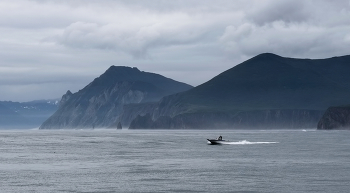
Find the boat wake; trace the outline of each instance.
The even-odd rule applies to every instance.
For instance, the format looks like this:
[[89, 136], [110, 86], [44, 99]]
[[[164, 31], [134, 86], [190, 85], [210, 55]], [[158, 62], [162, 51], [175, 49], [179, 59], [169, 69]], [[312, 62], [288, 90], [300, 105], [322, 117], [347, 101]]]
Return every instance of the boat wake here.
[[241, 140], [243, 141], [233, 142], [228, 141], [222, 142], [221, 143], [221, 144], [232, 145], [245, 145], [260, 144], [275, 144], [280, 142], [252, 142], [245, 140]]

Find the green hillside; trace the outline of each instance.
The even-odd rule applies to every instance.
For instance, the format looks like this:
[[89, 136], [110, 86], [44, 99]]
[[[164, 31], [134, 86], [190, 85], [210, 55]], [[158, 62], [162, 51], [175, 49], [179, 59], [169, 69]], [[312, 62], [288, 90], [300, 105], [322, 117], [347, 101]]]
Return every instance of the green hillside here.
[[192, 89], [186, 92], [164, 98], [159, 106], [177, 106], [182, 108], [183, 112], [222, 111], [237, 111], [275, 109], [301, 109], [324, 110], [330, 106], [350, 103], [350, 78], [349, 74], [350, 70], [350, 56], [337, 57], [333, 58], [313, 60], [309, 59], [298, 59], [286, 58], [271, 54], [261, 54], [234, 67], [220, 74], [207, 82]]

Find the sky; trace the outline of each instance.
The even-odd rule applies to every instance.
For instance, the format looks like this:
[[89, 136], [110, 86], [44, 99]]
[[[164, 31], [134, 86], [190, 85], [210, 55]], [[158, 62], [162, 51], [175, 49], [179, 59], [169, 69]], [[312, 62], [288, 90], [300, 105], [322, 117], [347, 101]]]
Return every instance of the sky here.
[[350, 0], [230, 0], [94, 0], [0, 0], [0, 101], [15, 101], [22, 102], [43, 99], [58, 99], [69, 90], [75, 93], [106, 71], [110, 65], [136, 67], [142, 71], [153, 72], [195, 86], [203, 83], [224, 71], [250, 58], [262, 53], [273, 53], [284, 57], [303, 58], [326, 58], [350, 54]]

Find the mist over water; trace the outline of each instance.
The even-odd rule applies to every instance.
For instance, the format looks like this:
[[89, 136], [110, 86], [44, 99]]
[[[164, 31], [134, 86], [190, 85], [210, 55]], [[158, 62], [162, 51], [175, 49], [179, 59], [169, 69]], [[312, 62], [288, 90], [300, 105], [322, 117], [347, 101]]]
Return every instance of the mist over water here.
[[[34, 130], [0, 131], [0, 172], [1, 192], [125, 192], [213, 192], [218, 191], [225, 192], [347, 192], [350, 188], [350, 166], [347, 162], [350, 158], [350, 145], [349, 138], [350, 132], [346, 131], [283, 130], [263, 131], [232, 131], [224, 130], [216, 131], [172, 130], [168, 131], [162, 130], [103, 130]], [[208, 145], [206, 138], [217, 138], [221, 134], [226, 141], [224, 145]]]

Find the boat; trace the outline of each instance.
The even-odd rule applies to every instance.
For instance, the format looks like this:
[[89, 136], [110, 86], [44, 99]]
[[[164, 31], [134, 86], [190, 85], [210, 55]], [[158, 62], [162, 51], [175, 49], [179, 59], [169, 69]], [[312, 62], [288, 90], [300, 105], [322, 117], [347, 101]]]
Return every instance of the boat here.
[[223, 144], [224, 141], [225, 143], [225, 140], [219, 139], [207, 139], [211, 144], [212, 145], [218, 145]]

